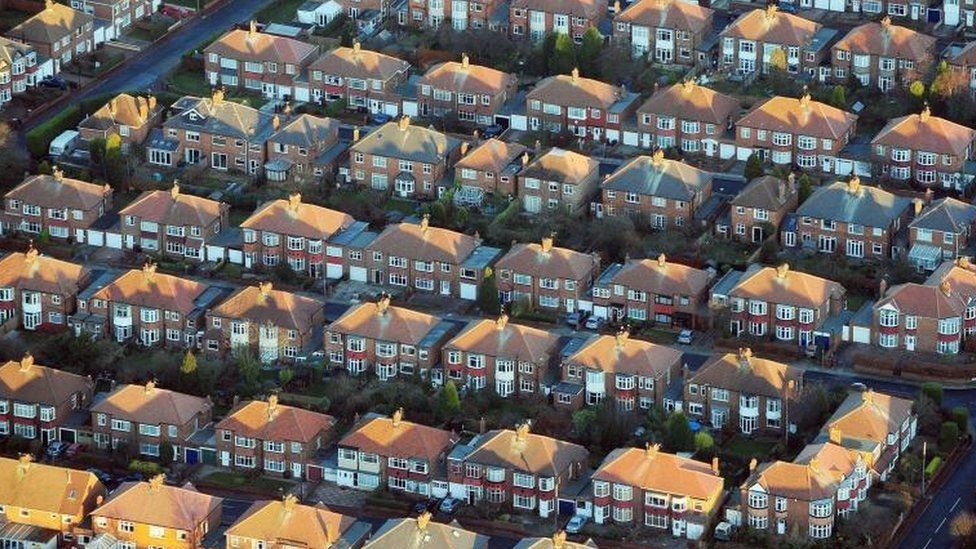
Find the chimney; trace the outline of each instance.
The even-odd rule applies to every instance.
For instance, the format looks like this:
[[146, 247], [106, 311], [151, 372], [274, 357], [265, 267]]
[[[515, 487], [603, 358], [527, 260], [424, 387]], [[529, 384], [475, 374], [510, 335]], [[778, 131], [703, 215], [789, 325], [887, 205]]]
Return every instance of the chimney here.
[[354, 126], [353, 130], [352, 139], [354, 143], [359, 141], [360, 137], [360, 130], [359, 126]]
[[878, 298], [882, 298], [885, 294], [888, 286], [886, 279], [882, 278], [879, 283]]
[[18, 478], [22, 480], [28, 471], [33, 460], [33, 456], [29, 453], [25, 453], [20, 455], [18, 462], [17, 471]]
[[971, 265], [971, 259], [967, 256], [958, 256], [956, 260], [956, 266], [965, 269], [970, 269]]
[[522, 165], [525, 166], [529, 163], [530, 157], [530, 156], [528, 152], [524, 152], [521, 158]]
[[461, 62], [462, 68], [466, 69], [469, 68], [469, 58], [467, 54], [466, 53], [462, 53], [461, 58]]
[[274, 115], [272, 119], [272, 124], [273, 128], [275, 131], [279, 130], [281, 121], [278, 115]]
[[614, 5], [613, 3], [614, 8], [614, 12], [619, 15], [621, 12], [621, 5], [620, 0], [614, 0]]
[[890, 32], [891, 24], [891, 20], [890, 16], [886, 15], [886, 16], [882, 18], [880, 22], [881, 26], [883, 32], [888, 33]]
[[913, 211], [915, 217], [919, 216], [923, 209], [924, 203], [922, 199], [917, 198], [912, 201], [913, 205]]
[[38, 251], [31, 242], [27, 250], [24, 255], [25, 259], [25, 263], [28, 265], [33, 265], [36, 261], [39, 255]]
[[784, 204], [786, 201], [786, 191], [787, 189], [785, 181], [780, 180], [777, 185], [777, 189], [778, 201], [780, 205]]
[[658, 268], [659, 268], [663, 269], [666, 265], [667, 264], [666, 255], [662, 252], [657, 258], [657, 262]]
[[931, 113], [927, 101], [919, 115], [919, 122], [925, 124], [929, 119]]
[[108, 109], [110, 114], [115, 117], [117, 113], [117, 103], [118, 99], [117, 96], [110, 99], [108, 103]]
[[421, 219], [419, 226], [422, 233], [426, 233], [429, 229], [429, 225], [430, 215], [428, 214], [424, 214]]
[[157, 266], [155, 263], [150, 262], [146, 262], [142, 269], [144, 278], [147, 283], [152, 283], [156, 272]]
[[944, 279], [940, 284], [939, 287], [942, 293], [947, 297], [951, 297], [952, 293], [952, 289], [950, 281], [948, 279]]
[[808, 463], [808, 467], [812, 470], [814, 471], [818, 471], [819, 469], [819, 459], [815, 456], [811, 457]]
[[353, 42], [353, 51], [358, 54], [361, 50], [361, 46], [360, 41], [356, 40], [354, 41]]
[[656, 456], [660, 449], [660, 445], [656, 444], [646, 443], [645, 446], [645, 453], [648, 458], [652, 458]]
[[154, 393], [156, 385], [155, 381], [151, 380], [150, 380], [146, 383], [144, 391], [145, 390], [145, 395], [150, 395]]
[[924, 196], [924, 200], [925, 204], [931, 204], [934, 194], [933, 189], [930, 187], [925, 189]]
[[829, 442], [837, 445], [841, 445], [842, 439], [842, 431], [840, 427], [834, 426], [829, 426], [828, 432]]
[[579, 69], [575, 67], [574, 67], [571, 72], [571, 78], [573, 83], [577, 83], [579, 79]]
[[766, 8], [765, 16], [768, 23], [775, 19], [778, 8], [777, 4], [770, 3]]
[[479, 419], [479, 434], [484, 434], [486, 431], [486, 421], [483, 415]]
[[626, 344], [629, 338], [629, 332], [627, 328], [623, 327], [615, 334], [616, 346], [618, 348], [623, 348]]
[[417, 517], [417, 527], [420, 532], [426, 532], [427, 527], [431, 519], [431, 514], [429, 511], [425, 511]]
[[164, 484], [165, 475], [161, 473], [156, 475], [149, 479], [148, 483], [150, 492], [158, 492]]
[[[555, 549], [562, 549], [566, 546], [567, 533], [563, 530], [559, 530], [553, 534], [552, 539], [552, 547]], [[616, 1], [619, 7], [619, 0]]]
[[738, 349], [738, 360], [740, 367], [744, 369], [748, 369], [751, 363], [752, 353], [751, 349], [747, 347], [743, 347]]
[[294, 493], [289, 493], [284, 497], [283, 502], [283, 506], [286, 513], [290, 513], [294, 508], [297, 502], [297, 497]]
[[292, 212], [297, 212], [298, 209], [301, 203], [302, 195], [299, 193], [293, 193], [288, 196], [288, 209]]
[[712, 470], [715, 475], [719, 475], [720, 471], [720, 469], [719, 464], [720, 466], [719, 458], [716, 456], [712, 458], [711, 467]]
[[502, 312], [496, 320], [496, 327], [499, 331], [504, 330], [507, 325], [509, 318], [506, 313]]
[[848, 182], [848, 192], [853, 195], [858, 195], [861, 189], [860, 186], [860, 180], [858, 176], [852, 175]]
[[665, 157], [664, 155], [664, 151], [662, 148], [658, 148], [653, 152], [652, 157], [652, 163], [654, 167], [660, 167], [662, 164]]
[[221, 88], [214, 88], [212, 95], [212, 102], [214, 105], [218, 105], [222, 103], [224, 99], [225, 91]]
[[52, 169], [52, 176], [56, 182], [63, 182], [63, 170], [58, 166], [54, 166]]
[[30, 352], [26, 352], [20, 362], [20, 372], [26, 372], [30, 370], [34, 363], [34, 359]]
[[531, 421], [527, 420], [516, 427], [515, 437], [516, 441], [525, 441], [530, 429], [530, 422]]
[[45, 9], [48, 10], [52, 10], [54, 5], [54, 0], [45, 0]]
[[154, 110], [155, 110], [157, 103], [157, 99], [155, 96], [151, 95], [149, 96], [148, 97], [148, 104], [150, 112]]
[[265, 282], [260, 282], [258, 286], [259, 290], [259, 296], [261, 300], [268, 298], [273, 288], [272, 282], [268, 281], [263, 281]]
[[541, 251], [544, 253], [549, 253], [553, 246], [553, 235], [541, 238]]
[[776, 278], [782, 279], [786, 277], [789, 271], [789, 263], [783, 263], [776, 267]]
[[467, 152], [469, 148], [469, 144], [466, 141], [461, 143], [460, 148], [460, 155], [464, 156]]
[[682, 81], [682, 92], [687, 95], [694, 91], [695, 87], [695, 83], [693, 79], [687, 78]]
[[378, 300], [376, 304], [377, 313], [382, 315], [388, 311], [390, 303], [390, 296], [384, 293]]
[[392, 418], [392, 426], [395, 428], [399, 427], [401, 423], [403, 417], [404, 411], [402, 407], [400, 407], [393, 413]]
[[269, 422], [273, 420], [277, 412], [278, 404], [278, 395], [273, 393], [269, 395], [268, 400], [267, 414]]
[[402, 131], [406, 131], [410, 124], [410, 117], [406, 115], [403, 115], [398, 122], [399, 129]]
[[811, 97], [810, 94], [805, 92], [803, 96], [799, 100], [799, 104], [802, 110], [807, 110], [810, 106]]
[[137, 98], [136, 102], [137, 100], [140, 121], [145, 122], [149, 117], [149, 111], [148, 100], [144, 98]]
[[177, 200], [178, 197], [180, 193], [179, 181], [177, 178], [174, 182], [170, 192], [171, 196], [174, 201]]
[[757, 460], [756, 458], [752, 458], [749, 463], [749, 471], [751, 472], [755, 470], [758, 464]]

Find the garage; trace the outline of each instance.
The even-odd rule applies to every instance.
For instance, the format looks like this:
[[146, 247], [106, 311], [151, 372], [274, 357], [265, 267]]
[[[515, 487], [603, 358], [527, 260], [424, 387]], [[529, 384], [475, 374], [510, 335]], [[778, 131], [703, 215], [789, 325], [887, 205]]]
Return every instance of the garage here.
[[328, 262], [326, 265], [326, 277], [329, 279], [341, 279], [343, 275], [343, 267], [341, 263]]
[[118, 249], [122, 249], [122, 235], [119, 233], [115, 233], [105, 232], [105, 246], [109, 248]]
[[463, 281], [460, 285], [460, 298], [467, 300], [472, 300], [472, 301], [477, 299], [477, 285], [470, 283], [463, 283]]
[[350, 280], [360, 282], [367, 282], [367, 269], [364, 267], [350, 267], [350, 271], [349, 276]]

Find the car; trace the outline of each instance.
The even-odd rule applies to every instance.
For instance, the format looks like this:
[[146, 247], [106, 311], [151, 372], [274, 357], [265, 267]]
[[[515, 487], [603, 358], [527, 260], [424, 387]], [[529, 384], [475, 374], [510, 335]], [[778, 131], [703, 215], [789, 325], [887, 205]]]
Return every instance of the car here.
[[482, 133], [483, 138], [487, 139], [501, 135], [505, 130], [502, 126], [497, 124], [493, 124], [486, 127]]
[[50, 443], [45, 453], [48, 457], [55, 458], [62, 456], [70, 445], [66, 442], [59, 441], [55, 441]]
[[414, 504], [412, 508], [412, 515], [420, 515], [426, 512], [431, 511], [436, 511], [438, 507], [439, 500], [435, 499], [427, 499], [429, 500], [420, 501]]
[[734, 529], [733, 525], [726, 521], [721, 521], [716, 527], [714, 533], [714, 539], [721, 541], [729, 541], [731, 540]]
[[384, 113], [375, 113], [370, 116], [371, 121], [375, 124], [384, 124], [392, 120], [392, 116]]
[[586, 329], [591, 330], [598, 330], [602, 324], [603, 320], [595, 316], [589, 316], [586, 320], [584, 325]]
[[797, 14], [797, 7], [794, 3], [790, 2], [784, 2], [780, 1], [777, 6], [778, 10], [790, 14]]
[[570, 326], [576, 328], [580, 327], [583, 320], [583, 313], [579, 312], [574, 312], [566, 315], [566, 323]]
[[135, 472], [131, 472], [123, 476], [118, 479], [119, 483], [132, 482], [140, 482], [145, 480], [145, 476], [141, 473]]
[[87, 445], [80, 443], [74, 443], [70, 444], [66, 450], [65, 455], [67, 457], [72, 457], [87, 450]]
[[86, 470], [95, 476], [104, 484], [108, 484], [114, 482], [114, 477], [110, 474], [102, 470], [95, 468], [90, 468]]
[[582, 529], [585, 525], [587, 521], [587, 517], [580, 515], [575, 515], [568, 521], [564, 529], [566, 533], [571, 534], [576, 534], [580, 533]]
[[689, 329], [684, 329], [679, 332], [677, 339], [678, 344], [691, 344], [694, 337], [694, 331]]
[[461, 500], [451, 497], [447, 497], [440, 503], [439, 508], [440, 512], [448, 515], [452, 514], [459, 508], [461, 504]]
[[57, 88], [64, 90], [68, 89], [69, 85], [67, 81], [62, 78], [58, 76], [47, 76], [41, 80], [40, 85], [44, 87]]

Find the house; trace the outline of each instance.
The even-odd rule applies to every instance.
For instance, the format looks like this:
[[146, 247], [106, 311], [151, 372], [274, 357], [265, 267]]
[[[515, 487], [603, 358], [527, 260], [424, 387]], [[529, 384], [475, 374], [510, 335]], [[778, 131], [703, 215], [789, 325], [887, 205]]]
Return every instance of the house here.
[[656, 405], [663, 406], [665, 392], [671, 383], [672, 377], [677, 378], [681, 367], [681, 353], [670, 347], [632, 338], [624, 327], [614, 335], [596, 335], [584, 342], [577, 351], [562, 360], [560, 378], [562, 382], [554, 388], [556, 406], [579, 407], [583, 405], [597, 406], [608, 400], [612, 400], [619, 410], [644, 413]]
[[14, 95], [22, 94], [39, 83], [44, 72], [38, 62], [37, 51], [32, 45], [24, 43], [5, 37], [0, 37], [0, 58], [4, 63], [0, 65], [0, 82], [4, 82], [0, 87], [0, 106], [10, 101]]
[[393, 492], [404, 492], [425, 497], [437, 497], [434, 492], [442, 492], [441, 496], [446, 495], [447, 485], [436, 473], [445, 466], [447, 456], [459, 438], [452, 432], [404, 420], [402, 409], [398, 409], [390, 418], [370, 414], [353, 427], [338, 443], [338, 458], [337, 485], [364, 489], [387, 489]]
[[732, 239], [744, 242], [761, 243], [770, 237], [775, 237], [787, 214], [795, 210], [798, 204], [798, 190], [792, 173], [786, 180], [771, 176], [764, 176], [751, 180], [730, 202], [730, 219], [727, 231]]
[[580, 252], [567, 248], [555, 247], [551, 236], [542, 239], [540, 243], [515, 243], [510, 250], [497, 261], [495, 268], [499, 298], [502, 303], [517, 303], [527, 301], [531, 306], [551, 311], [572, 313], [578, 310], [580, 303], [588, 293], [599, 272], [600, 260], [599, 255]]
[[483, 245], [478, 235], [469, 235], [447, 229], [430, 226], [428, 216], [424, 215], [420, 223], [404, 222], [388, 226], [371, 242], [367, 245], [364, 254], [369, 281], [374, 284], [382, 284], [450, 297], [458, 297], [464, 300], [475, 300], [487, 268], [493, 263], [502, 250]]
[[[313, 204], [302, 203], [301, 194], [293, 193], [286, 199], [272, 200], [258, 207], [256, 212], [239, 224], [243, 232], [244, 254], [244, 264], [245, 268], [274, 267], [284, 260], [294, 270], [314, 278], [325, 276], [336, 279], [328, 242], [331, 237], [352, 226], [355, 220], [348, 214]], [[339, 271], [340, 278], [342, 264], [335, 264]]]
[[521, 198], [523, 207], [526, 212], [534, 214], [549, 210], [563, 209], [575, 215], [584, 212], [592, 197], [597, 193], [599, 182], [599, 163], [595, 158], [572, 151], [554, 147], [539, 155], [524, 166], [518, 175], [518, 194]]
[[595, 522], [599, 524], [613, 523], [624, 525], [637, 524], [665, 530], [674, 536], [697, 540], [707, 531], [722, 502], [724, 491], [724, 480], [719, 474], [717, 456], [710, 464], [661, 451], [658, 444], [648, 444], [646, 449], [632, 448], [618, 448], [609, 453], [593, 475], [591, 483]]
[[345, 146], [338, 141], [339, 122], [331, 118], [314, 116], [309, 114], [301, 114], [281, 125], [267, 140], [267, 162], [264, 167], [264, 173], [269, 181], [280, 183], [290, 181], [297, 185], [317, 180], [333, 173], [338, 164], [339, 157], [345, 150]]
[[334, 418], [328, 415], [278, 403], [277, 394], [271, 394], [266, 401], [250, 401], [237, 406], [223, 419], [215, 425], [218, 458], [221, 466], [247, 470], [256, 470], [266, 474], [275, 474], [297, 479], [306, 479], [306, 466], [320, 449], [330, 442], [336, 422]]
[[15, 323], [27, 330], [55, 331], [66, 327], [67, 316], [75, 312], [78, 292], [90, 281], [90, 270], [84, 266], [42, 255], [32, 246], [25, 252], [13, 252], [0, 259], [0, 320], [18, 319]]
[[598, 546], [590, 539], [583, 543], [570, 541], [566, 539], [567, 533], [563, 530], [559, 530], [550, 537], [523, 537], [521, 541], [515, 545], [514, 549], [594, 549]]
[[456, 5], [452, 2], [440, 3], [436, 1], [424, 0], [411, 0], [406, 8], [406, 12], [402, 14], [400, 24], [433, 29], [439, 28], [443, 22], [456, 31], [463, 31], [468, 29], [479, 30], [485, 29], [496, 31], [507, 32], [508, 4], [494, 0], [465, 1]]
[[359, 42], [354, 42], [352, 47], [339, 47], [321, 55], [309, 65], [308, 72], [313, 99], [317, 102], [333, 102], [343, 100], [348, 107], [353, 109], [366, 108], [372, 113], [399, 114], [400, 97], [397, 92], [398, 87], [406, 82], [410, 65], [407, 61], [381, 53], [362, 49]]
[[45, 0], [43, 9], [5, 33], [6, 37], [32, 46], [39, 55], [54, 59], [54, 74], [59, 73], [70, 63], [80, 57], [93, 52], [95, 48], [95, 17], [89, 14], [51, 0]]
[[[568, 131], [580, 138], [612, 142], [619, 141], [622, 126], [633, 114], [638, 105], [639, 95], [617, 86], [581, 76], [578, 69], [573, 69], [570, 75], [557, 75], [548, 77], [538, 82], [526, 95], [526, 107], [529, 130], [556, 133]], [[514, 12], [517, 8], [517, 1], [512, 3]], [[517, 26], [513, 19], [513, 29]]]
[[419, 80], [418, 104], [420, 116], [442, 118], [446, 116], [455, 117], [459, 122], [487, 126], [494, 123], [494, 117], [509, 100], [515, 96], [518, 80], [517, 76], [485, 66], [470, 64], [467, 54], [463, 54], [460, 62], [449, 61], [432, 66]]
[[[738, 113], [740, 105], [737, 99], [697, 84], [689, 79], [665, 88], [656, 92], [636, 110], [640, 144], [644, 148], [654, 148], [667, 149], [676, 147], [689, 154], [701, 153], [711, 157], [717, 155], [719, 139], [732, 127], [733, 119]], [[695, 9], [706, 9], [684, 2], [671, 0], [668, 6], [690, 6]], [[637, 6], [658, 0], [643, 0], [631, 6]]]
[[935, 51], [937, 39], [910, 28], [892, 24], [890, 16], [886, 16], [879, 22], [871, 21], [853, 28], [832, 47], [831, 58], [834, 80], [846, 83], [850, 77], [856, 79], [864, 86], [875, 87], [885, 93], [896, 86], [906, 86], [912, 81], [928, 74], [935, 60]]
[[952, 280], [943, 279], [939, 282], [923, 284], [907, 283], [893, 286], [873, 306], [871, 325], [872, 343], [887, 349], [902, 349], [909, 351], [935, 352], [941, 354], [955, 354], [960, 351], [964, 333], [962, 321], [976, 318], [976, 308], [969, 302], [973, 297], [955, 289]]
[[712, 174], [679, 161], [664, 158], [664, 151], [658, 148], [652, 156], [641, 155], [630, 159], [619, 167], [600, 183], [602, 216], [624, 215], [633, 218], [636, 223], [659, 230], [679, 229], [688, 225], [697, 210], [712, 194]]
[[263, 282], [256, 286], [252, 285], [240, 288], [223, 301], [208, 310], [206, 314], [206, 350], [213, 352], [251, 350], [262, 363], [292, 362], [301, 356], [307, 356], [321, 349], [321, 335], [320, 328], [324, 322], [324, 302], [319, 298], [273, 289], [271, 282]]
[[181, 193], [179, 183], [175, 182], [170, 190], [145, 191], [131, 203], [118, 211], [122, 221], [121, 230], [124, 244], [128, 248], [138, 247], [145, 251], [201, 261], [207, 260], [206, 246], [215, 239], [222, 227], [227, 227], [230, 208], [228, 204], [202, 197]]
[[908, 259], [921, 270], [934, 270], [944, 259], [954, 259], [969, 249], [970, 241], [976, 221], [976, 206], [950, 197], [936, 200], [918, 214], [909, 224], [909, 250]]
[[238, 88], [257, 92], [267, 98], [283, 100], [309, 100], [308, 83], [305, 79], [305, 70], [318, 55], [318, 46], [292, 38], [258, 31], [256, 22], [252, 20], [248, 30], [235, 28], [218, 38], [203, 49], [204, 67], [208, 83], [211, 87]]
[[78, 130], [82, 139], [88, 142], [98, 139], [106, 139], [114, 135], [120, 137], [123, 153], [128, 152], [133, 144], [140, 145], [146, 140], [151, 129], [158, 125], [164, 108], [159, 105], [155, 96], [133, 96], [123, 92], [113, 98], [78, 124]]
[[57, 440], [72, 442], [76, 441], [77, 431], [69, 421], [72, 415], [83, 411], [92, 402], [94, 385], [91, 378], [36, 364], [32, 355], [28, 353], [18, 361], [12, 360], [0, 365], [0, 435], [12, 435], [27, 439], [39, 438], [44, 445]]
[[448, 458], [448, 477], [451, 496], [476, 504], [485, 502], [517, 511], [536, 513], [541, 517], [548, 518], [557, 512], [557, 493], [559, 488], [581, 477], [589, 455], [588, 450], [579, 445], [532, 433], [527, 422], [519, 425], [515, 430], [507, 429], [493, 430], [477, 436], [466, 445], [456, 447]]
[[870, 258], [881, 259], [892, 257], [895, 237], [908, 217], [911, 201], [907, 198], [888, 192], [877, 187], [863, 186], [857, 176], [852, 176], [847, 183], [839, 181], [818, 188], [798, 209], [795, 216], [781, 231], [781, 240], [784, 247], [814, 249], [821, 253], [840, 254], [853, 258]]
[[268, 138], [280, 128], [280, 118], [273, 114], [245, 105], [224, 99], [224, 91], [219, 88], [214, 90], [212, 98], [183, 97], [173, 104], [161, 129], [151, 131], [146, 147], [148, 164], [169, 168], [193, 164], [203, 164], [214, 170], [226, 172], [231, 170], [256, 176], [267, 161], [266, 148]]
[[461, 157], [455, 164], [455, 178], [460, 186], [455, 193], [455, 200], [475, 206], [481, 206], [485, 193], [500, 197], [513, 197], [517, 190], [517, 174], [528, 163], [527, 148], [516, 142], [509, 142], [494, 138], [489, 138], [468, 151], [466, 142], [461, 144]]
[[363, 549], [398, 549], [416, 544], [419, 538], [432, 547], [458, 549], [488, 549], [490, 537], [463, 529], [455, 519], [450, 523], [431, 522], [431, 512], [425, 512], [415, 518], [388, 519], [373, 535]]
[[207, 533], [218, 528], [221, 521], [223, 499], [199, 492], [190, 485], [179, 487], [164, 484], [164, 476], [161, 474], [144, 482], [127, 482], [118, 487], [108, 499], [91, 513], [93, 527], [97, 541], [100, 535], [120, 545], [126, 543], [131, 547], [146, 547], [162, 543], [166, 547], [173, 549], [191, 549], [202, 546]]
[[729, 424], [745, 435], [761, 432], [776, 434], [790, 428], [793, 423], [789, 417], [790, 405], [797, 402], [803, 384], [803, 370], [794, 366], [754, 356], [749, 348], [740, 348], [738, 353], [727, 353], [715, 356], [708, 360], [693, 374], [685, 374], [683, 402], [689, 417], [710, 425], [715, 429], [720, 429]]
[[946, 189], [962, 190], [968, 186], [974, 175], [967, 165], [974, 157], [976, 130], [930, 114], [930, 109], [926, 105], [918, 115], [908, 115], [890, 120], [871, 141], [874, 160], [880, 167], [880, 172], [897, 181], [908, 181], [927, 187], [940, 185]]
[[794, 74], [806, 74], [808, 68], [817, 68], [821, 61], [812, 49], [815, 38], [822, 28], [820, 24], [780, 10], [774, 3], [763, 9], [754, 9], [741, 15], [725, 28], [719, 35], [721, 68], [739, 75], [749, 75], [755, 72], [767, 75], [772, 68], [780, 68]]
[[55, 238], [72, 238], [78, 242], [86, 242], [86, 230], [112, 208], [113, 192], [111, 186], [90, 183], [65, 177], [60, 169], [55, 168], [52, 175], [39, 175], [29, 176], [22, 182], [4, 195], [3, 232], [19, 231], [34, 235], [44, 232]]
[[593, 314], [597, 318], [618, 321], [653, 322], [673, 326], [698, 327], [703, 320], [704, 314], [700, 309], [707, 300], [707, 292], [712, 276], [708, 271], [668, 261], [662, 253], [656, 260], [647, 259], [633, 260], [608, 266], [594, 284], [592, 292]]
[[182, 461], [185, 454], [184, 449], [194, 435], [211, 424], [213, 403], [208, 399], [156, 387], [155, 382], [150, 381], [143, 385], [126, 384], [118, 387], [104, 398], [96, 402], [90, 407], [92, 428], [95, 446], [102, 450], [114, 450], [126, 446], [139, 455], [158, 459], [162, 450], [172, 451], [173, 460]]
[[456, 329], [454, 325], [435, 316], [400, 307], [390, 306], [389, 296], [383, 296], [376, 302], [367, 302], [352, 307], [325, 329], [325, 350], [330, 368], [344, 368], [353, 376], [373, 371], [381, 380], [389, 380], [399, 375], [424, 377], [437, 364], [442, 346]]
[[358, 547], [364, 542], [361, 535], [353, 526], [356, 522], [355, 518], [332, 511], [321, 503], [314, 505], [304, 505], [299, 503], [296, 494], [287, 494], [282, 501], [256, 501], [233, 524], [229, 526], [224, 534], [227, 548], [270, 547], [293, 545], [310, 548], [339, 546]]
[[869, 469], [870, 474], [864, 489], [865, 493], [875, 479], [885, 482], [895, 467], [900, 456], [905, 453], [917, 434], [918, 417], [914, 411], [914, 401], [867, 389], [851, 392], [825, 424], [818, 440], [828, 438], [832, 442], [858, 454]]
[[671, 0], [639, 0], [628, 5], [621, 12], [618, 3], [613, 23], [613, 31], [612, 38], [615, 43], [629, 45], [635, 58], [647, 55], [649, 60], [664, 64], [695, 65], [696, 61], [695, 53], [708, 39], [713, 27], [714, 10], [693, 3]]
[[735, 143], [739, 160], [746, 160], [752, 153], [777, 165], [789, 166], [795, 164], [804, 169], [820, 170], [826, 173], [833, 173], [838, 153], [854, 138], [857, 116], [827, 104], [812, 100], [808, 93], [797, 99], [777, 95], [760, 103], [736, 122]]
[[[976, 94], [976, 43], [969, 41], [960, 49], [952, 55], [947, 56], [946, 60], [949, 67], [955, 74], [957, 79], [962, 82], [964, 89], [968, 88], [971, 94]], [[972, 10], [968, 10], [971, 15]]]
[[508, 18], [510, 35], [517, 40], [527, 36], [533, 42], [541, 42], [548, 34], [559, 33], [567, 35], [577, 44], [582, 42], [583, 35], [589, 27], [598, 28], [609, 12], [607, 0], [571, 0], [556, 2], [549, 0], [513, 0], [509, 6]]
[[952, 261], [944, 261], [929, 277], [925, 282], [927, 285], [940, 286], [944, 283], [948, 283], [950, 288], [962, 295], [966, 302], [966, 308], [963, 314], [963, 324], [962, 328], [964, 339], [976, 333], [976, 269], [968, 256], [961, 256]]
[[497, 320], [483, 319], [470, 322], [460, 333], [445, 344], [443, 350], [443, 373], [435, 370], [432, 379], [435, 384], [441, 384], [449, 380], [458, 385], [463, 385], [474, 391], [493, 388], [495, 393], [502, 397], [544, 394], [543, 386], [546, 382], [551, 366], [557, 363], [559, 336], [550, 331], [510, 322], [506, 314], [502, 313]]
[[804, 348], [815, 344], [820, 330], [827, 319], [843, 310], [846, 291], [841, 284], [818, 276], [790, 269], [786, 262], [776, 267], [766, 267], [756, 264], [750, 266], [728, 293], [728, 298], [731, 316], [729, 329], [733, 337], [771, 337], [776, 341], [794, 344]]
[[77, 313], [68, 317], [69, 325], [77, 335], [85, 334], [94, 337], [108, 337], [123, 344], [133, 338], [141, 345], [149, 346], [163, 344], [188, 347], [197, 343], [197, 331], [204, 326], [204, 312], [224, 296], [225, 290], [196, 281], [156, 272], [156, 264], [148, 263], [140, 270], [130, 269], [85, 298], [79, 298]]
[[392, 194], [397, 197], [435, 199], [446, 189], [453, 187], [453, 181], [446, 180], [448, 169], [459, 157], [460, 140], [431, 128], [410, 124], [410, 117], [404, 116], [397, 121], [386, 123], [349, 146], [349, 174], [355, 184], [374, 190]]
[[70, 0], [71, 7], [94, 16], [100, 29], [103, 24], [107, 23], [108, 27], [105, 31], [106, 39], [119, 38], [136, 22], [144, 18], [150, 17], [160, 6], [160, 2], [156, 0], [135, 0], [128, 2], [121, 0]]
[[8, 547], [52, 548], [74, 543], [76, 530], [106, 494], [106, 489], [94, 474], [86, 471], [34, 462], [30, 454], [24, 454], [18, 459], [0, 458], [0, 545]]

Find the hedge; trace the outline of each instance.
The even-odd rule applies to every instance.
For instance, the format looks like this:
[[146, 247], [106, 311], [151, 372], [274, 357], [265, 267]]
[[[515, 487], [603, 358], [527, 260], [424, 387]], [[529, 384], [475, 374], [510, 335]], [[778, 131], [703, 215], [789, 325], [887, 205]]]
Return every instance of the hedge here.
[[934, 456], [929, 463], [925, 468], [925, 476], [931, 478], [939, 468], [941, 465], [942, 458], [938, 456]]

